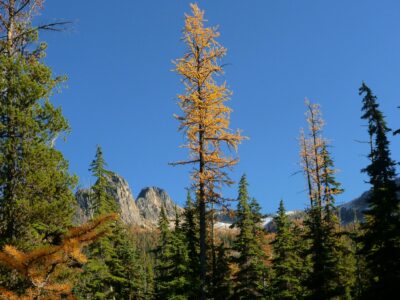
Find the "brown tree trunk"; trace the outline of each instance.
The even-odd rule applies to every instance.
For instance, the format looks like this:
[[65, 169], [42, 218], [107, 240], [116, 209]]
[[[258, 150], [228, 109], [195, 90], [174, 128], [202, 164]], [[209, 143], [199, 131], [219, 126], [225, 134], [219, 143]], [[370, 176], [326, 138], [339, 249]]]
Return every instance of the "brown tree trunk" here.
[[200, 148], [200, 158], [199, 169], [200, 173], [199, 194], [199, 198], [200, 230], [200, 235], [199, 239], [200, 247], [200, 285], [200, 300], [206, 300], [206, 275], [207, 271], [206, 262], [206, 198], [204, 180], [202, 177], [204, 170], [205, 164], [203, 155], [204, 141], [203, 130], [200, 124], [199, 140]]

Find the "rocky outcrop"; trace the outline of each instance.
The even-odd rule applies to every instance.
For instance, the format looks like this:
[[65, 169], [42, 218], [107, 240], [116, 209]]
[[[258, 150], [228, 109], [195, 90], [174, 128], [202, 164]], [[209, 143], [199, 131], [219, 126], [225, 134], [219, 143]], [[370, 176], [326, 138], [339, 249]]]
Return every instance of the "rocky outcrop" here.
[[[127, 225], [147, 227], [155, 227], [157, 224], [161, 207], [164, 206], [167, 216], [172, 219], [175, 215], [175, 203], [163, 189], [155, 187], [150, 187], [142, 189], [136, 201], [135, 200], [129, 185], [125, 179], [115, 173], [111, 173], [109, 179], [110, 183], [110, 187], [108, 191], [109, 195], [113, 197], [117, 203], [120, 209], [120, 216], [122, 221]], [[76, 215], [76, 222], [81, 223], [87, 221], [93, 214], [90, 198], [92, 191], [89, 187], [88, 189], [81, 189], [76, 192], [76, 197], [78, 205], [78, 209]], [[178, 210], [183, 210], [178, 206], [177, 206]]]
[[120, 208], [120, 216], [122, 220], [125, 224], [129, 224], [142, 226], [147, 225], [146, 220], [142, 217], [141, 213], [138, 208], [133, 197], [132, 192], [126, 180], [120, 176], [113, 173], [110, 177], [110, 188], [109, 193], [117, 202]]
[[136, 204], [140, 211], [143, 218], [155, 225], [157, 224], [159, 215], [161, 211], [161, 207], [164, 206], [166, 214], [169, 219], [173, 219], [175, 216], [175, 205], [179, 211], [183, 210], [177, 206], [165, 191], [159, 188], [155, 187], [146, 187], [140, 192], [136, 201]]

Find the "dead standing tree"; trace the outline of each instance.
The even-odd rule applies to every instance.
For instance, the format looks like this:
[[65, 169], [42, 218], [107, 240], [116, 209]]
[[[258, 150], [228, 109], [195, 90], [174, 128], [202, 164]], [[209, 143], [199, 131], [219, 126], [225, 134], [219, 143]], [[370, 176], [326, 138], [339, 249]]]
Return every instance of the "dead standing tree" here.
[[44, 0], [0, 0], [0, 53], [5, 53], [10, 57], [14, 56], [17, 53], [33, 55], [39, 55], [40, 51], [29, 52], [25, 50], [31, 43], [37, 41], [37, 31], [42, 30], [59, 31], [64, 29], [64, 26], [71, 22], [54, 22], [32, 26], [32, 19], [39, 11], [42, 7]]

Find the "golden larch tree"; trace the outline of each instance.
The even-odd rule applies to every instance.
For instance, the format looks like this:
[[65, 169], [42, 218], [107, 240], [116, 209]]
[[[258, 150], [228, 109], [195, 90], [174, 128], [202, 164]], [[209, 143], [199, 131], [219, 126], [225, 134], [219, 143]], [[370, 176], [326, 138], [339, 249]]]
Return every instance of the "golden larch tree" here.
[[0, 299], [16, 300], [59, 299], [75, 299], [72, 293], [73, 283], [69, 280], [65, 278], [67, 273], [72, 271], [76, 272], [80, 271], [79, 266], [87, 262], [87, 258], [82, 252], [82, 248], [92, 243], [100, 237], [107, 233], [107, 229], [104, 225], [108, 222], [117, 219], [116, 214], [112, 214], [103, 216], [83, 225], [69, 229], [67, 233], [63, 236], [59, 245], [55, 245], [39, 247], [28, 252], [23, 252], [10, 245], [6, 245], [0, 255], [0, 264], [16, 272], [27, 280], [30, 286], [28, 287], [23, 295], [19, 295], [13, 291], [8, 290], [0, 287]]
[[201, 296], [204, 300], [205, 294], [206, 260], [206, 217], [207, 203], [218, 202], [221, 198], [221, 187], [232, 183], [226, 170], [238, 163], [238, 159], [231, 154], [232, 150], [236, 151], [238, 145], [243, 139], [239, 131], [234, 132], [229, 128], [231, 109], [224, 104], [232, 96], [225, 83], [218, 83], [215, 77], [224, 73], [220, 61], [225, 55], [227, 50], [216, 41], [220, 34], [215, 27], [205, 27], [204, 11], [200, 10], [196, 4], [191, 4], [192, 15], [186, 15], [183, 37], [187, 50], [183, 57], [175, 61], [176, 71], [181, 76], [185, 87], [185, 92], [177, 96], [182, 114], [176, 117], [180, 122], [179, 130], [184, 130], [186, 134], [186, 142], [183, 147], [188, 148], [190, 153], [190, 159], [173, 164], [193, 164], [192, 178], [197, 195], [200, 217], [200, 260], [201, 268], [200, 272], [201, 282]]
[[311, 103], [307, 98], [305, 102], [307, 110], [305, 114], [308, 125], [308, 132], [307, 137], [302, 128], [300, 135], [300, 149], [301, 165], [307, 181], [307, 187], [311, 207], [323, 207], [330, 204], [332, 197], [341, 193], [341, 189], [331, 186], [330, 178], [334, 176], [338, 171], [333, 167], [328, 150], [329, 142], [322, 134], [325, 123], [322, 117], [320, 105]]
[[302, 168], [307, 182], [308, 194], [310, 202], [310, 207], [307, 211], [307, 217], [305, 221], [306, 231], [306, 237], [310, 240], [309, 251], [312, 265], [312, 269], [306, 282], [313, 298], [318, 299], [345, 298], [352, 283], [352, 266], [348, 263], [349, 255], [346, 251], [340, 233], [340, 223], [335, 205], [335, 196], [343, 192], [339, 182], [335, 178], [336, 170], [328, 150], [329, 142], [323, 136], [324, 123], [319, 105], [306, 100], [306, 118], [308, 125], [308, 131], [306, 135], [302, 129], [300, 137], [300, 152]]

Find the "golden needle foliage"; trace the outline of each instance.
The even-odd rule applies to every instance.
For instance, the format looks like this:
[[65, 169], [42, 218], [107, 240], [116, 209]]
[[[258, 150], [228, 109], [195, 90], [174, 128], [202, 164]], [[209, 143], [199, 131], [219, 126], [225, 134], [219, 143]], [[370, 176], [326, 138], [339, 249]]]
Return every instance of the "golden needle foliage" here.
[[226, 48], [222, 47], [215, 39], [220, 36], [216, 28], [204, 26], [204, 12], [195, 4], [191, 4], [192, 15], [186, 15], [183, 39], [187, 46], [187, 51], [183, 57], [175, 61], [176, 72], [182, 76], [185, 87], [185, 94], [178, 95], [179, 105], [184, 114], [175, 117], [180, 121], [180, 129], [186, 132], [186, 143], [183, 147], [189, 148], [191, 159], [174, 164], [192, 164], [197, 165], [192, 175], [197, 190], [202, 188], [206, 199], [216, 199], [219, 195], [215, 194], [214, 187], [232, 183], [224, 169], [233, 166], [238, 162], [237, 158], [232, 157], [223, 153], [223, 145], [235, 150], [243, 138], [238, 131], [233, 133], [229, 128], [231, 109], [224, 104], [230, 98], [231, 93], [226, 86], [226, 83], [218, 84], [215, 79], [216, 76], [222, 74], [223, 70], [220, 64], [220, 59], [226, 55]]
[[331, 186], [329, 180], [338, 171], [332, 168], [332, 166], [327, 149], [329, 143], [322, 135], [323, 128], [325, 124], [321, 114], [320, 105], [311, 103], [308, 99], [305, 102], [307, 109], [306, 114], [306, 118], [308, 125], [308, 135], [306, 136], [303, 129], [301, 130], [300, 137], [300, 149], [301, 165], [307, 180], [310, 203], [312, 207], [318, 206], [319, 207], [329, 204], [328, 201], [335, 195], [340, 194], [343, 190]]
[[0, 298], [12, 300], [23, 299], [21, 300], [46, 299], [74, 299], [72, 292], [73, 284], [63, 279], [67, 271], [73, 268], [76, 272], [80, 269], [76, 267], [83, 264], [88, 260], [82, 252], [82, 248], [90, 244], [106, 233], [105, 224], [106, 223], [117, 218], [115, 214], [110, 214], [98, 218], [81, 226], [72, 228], [63, 236], [60, 244], [40, 247], [29, 252], [23, 252], [10, 245], [6, 245], [0, 255], [0, 264], [1, 264], [15, 271], [29, 281], [30, 287], [25, 291], [24, 295], [18, 295], [12, 291], [0, 288]]

